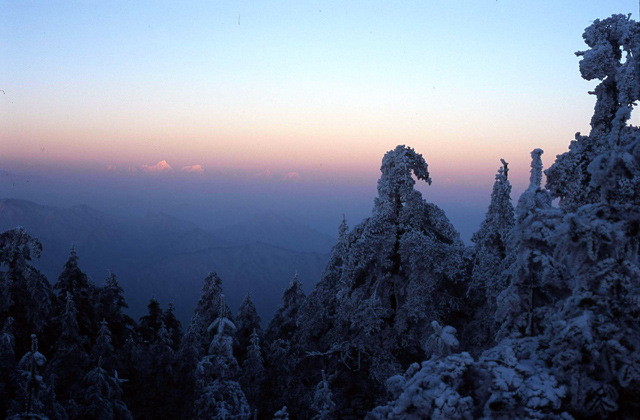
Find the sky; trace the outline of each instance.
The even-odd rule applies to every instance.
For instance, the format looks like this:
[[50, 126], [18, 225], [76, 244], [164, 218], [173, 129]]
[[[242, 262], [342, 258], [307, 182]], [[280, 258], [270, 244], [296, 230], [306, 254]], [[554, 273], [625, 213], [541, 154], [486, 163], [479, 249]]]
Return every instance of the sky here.
[[413, 147], [427, 159], [434, 184], [419, 186], [426, 199], [442, 206], [467, 241], [486, 211], [494, 175], [502, 158], [509, 160], [515, 199], [527, 185], [530, 151], [540, 146], [546, 167], [565, 150], [577, 131], [587, 133], [595, 99], [587, 94], [596, 84], [581, 79], [575, 52], [586, 48], [581, 33], [592, 21], [618, 12], [638, 17], [639, 3], [631, 0], [579, 0], [261, 1], [142, 2], [136, 1], [0, 1], [0, 172], [0, 197], [23, 198], [50, 205], [86, 204], [125, 215], [158, 210], [193, 220], [205, 227], [218, 227], [263, 211], [282, 213], [334, 235], [343, 212], [352, 225], [371, 211], [382, 155], [400, 143]]

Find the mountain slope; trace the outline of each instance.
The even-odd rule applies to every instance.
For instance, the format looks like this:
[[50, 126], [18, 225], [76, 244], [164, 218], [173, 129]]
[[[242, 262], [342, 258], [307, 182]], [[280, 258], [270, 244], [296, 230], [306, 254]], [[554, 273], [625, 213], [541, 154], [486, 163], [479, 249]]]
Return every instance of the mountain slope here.
[[[273, 223], [261, 231], [256, 218], [248, 228], [241, 225], [225, 230], [224, 236], [203, 230], [190, 223], [162, 214], [150, 214], [142, 218], [128, 218], [110, 215], [83, 205], [64, 209], [41, 205], [24, 200], [2, 199], [0, 203], [0, 232], [21, 225], [33, 236], [41, 240], [44, 249], [41, 258], [34, 263], [54, 284], [68, 256], [69, 248], [73, 242], [80, 259], [80, 267], [100, 286], [111, 270], [117, 274], [125, 291], [132, 316], [137, 317], [143, 314], [149, 299], [154, 296], [164, 304], [174, 301], [178, 315], [184, 322], [188, 321], [192, 308], [199, 297], [203, 279], [209, 271], [217, 271], [223, 280], [230, 306], [235, 309], [247, 291], [251, 291], [264, 319], [268, 319], [277, 307], [281, 293], [296, 272], [311, 286], [318, 280], [328, 258], [326, 254], [298, 252], [276, 246], [280, 243], [289, 243], [294, 249], [301, 232], [312, 231], [303, 225], [294, 225], [288, 232], [286, 223], [278, 231]], [[269, 233], [276, 236], [274, 244], [256, 243], [255, 239], [270, 240]], [[259, 236], [250, 232], [263, 232]]]

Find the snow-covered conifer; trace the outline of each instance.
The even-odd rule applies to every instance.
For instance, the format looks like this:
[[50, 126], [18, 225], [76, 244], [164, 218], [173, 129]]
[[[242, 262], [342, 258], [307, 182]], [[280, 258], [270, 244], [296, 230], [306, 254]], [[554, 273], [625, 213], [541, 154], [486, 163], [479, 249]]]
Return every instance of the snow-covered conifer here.
[[[204, 353], [211, 342], [214, 332], [208, 329], [219, 315], [221, 298], [223, 292], [222, 287], [222, 281], [218, 275], [214, 272], [210, 272], [205, 279], [200, 298], [196, 306], [191, 322], [191, 328], [197, 332], [197, 336], [202, 337], [203, 341], [201, 345]], [[230, 310], [225, 305], [225, 312], [230, 320], [233, 321]]]
[[194, 403], [194, 419], [222, 419], [227, 418], [250, 419], [250, 407], [242, 390], [237, 381], [240, 373], [238, 364], [233, 355], [233, 341], [232, 334], [235, 330], [235, 326], [229, 318], [228, 310], [224, 300], [224, 295], [220, 294], [219, 313], [207, 330], [216, 332], [209, 348], [209, 355], [203, 357], [197, 367], [196, 374], [196, 399]]
[[252, 300], [249, 291], [243, 300], [238, 310], [238, 314], [236, 320], [237, 329], [234, 335], [234, 353], [239, 364], [242, 364], [246, 357], [246, 353], [250, 343], [252, 334], [255, 332], [260, 336], [262, 336], [261, 319]]
[[86, 274], [78, 266], [79, 258], [75, 250], [75, 246], [72, 245], [69, 258], [65, 264], [63, 270], [53, 288], [57, 291], [59, 302], [65, 302], [67, 294], [71, 295], [78, 312], [78, 316], [77, 320], [80, 334], [85, 336], [92, 340], [97, 336], [100, 321], [97, 311], [97, 298], [98, 290]]
[[86, 418], [110, 420], [132, 420], [133, 418], [126, 404], [122, 399], [123, 395], [122, 386], [125, 380], [118, 378], [117, 370], [112, 378], [101, 365], [101, 360], [99, 360], [97, 366], [87, 373], [83, 380], [84, 389], [82, 395], [82, 404], [80, 410], [82, 418]]
[[115, 348], [120, 348], [129, 336], [129, 332], [135, 322], [127, 315], [122, 312], [128, 307], [124, 297], [124, 291], [120, 285], [115, 274], [110, 272], [103, 286], [98, 289], [98, 315], [102, 320], [106, 321], [112, 334], [113, 343]]
[[297, 329], [297, 316], [300, 308], [305, 298], [305, 293], [296, 273], [293, 279], [282, 295], [282, 302], [268, 326], [265, 335], [267, 341], [272, 342], [278, 339], [289, 340], [293, 335]]
[[488, 210], [485, 218], [482, 222], [478, 231], [474, 233], [471, 239], [475, 244], [473, 248], [473, 255], [472, 279], [467, 293], [469, 301], [468, 306], [474, 309], [474, 317], [471, 323], [465, 329], [465, 343], [472, 345], [484, 345], [493, 343], [497, 327], [495, 319], [497, 297], [507, 286], [507, 279], [504, 271], [512, 263], [511, 258], [513, 254], [509, 252], [510, 244], [510, 234], [515, 224], [514, 208], [511, 201], [511, 185], [508, 178], [508, 162], [501, 160], [502, 164], [496, 175]]
[[501, 325], [499, 335], [503, 337], [510, 334], [522, 334], [530, 336], [539, 334], [543, 331], [549, 308], [554, 306], [557, 300], [566, 296], [568, 288], [562, 276], [561, 269], [554, 259], [554, 242], [552, 237], [556, 226], [562, 215], [557, 209], [553, 208], [550, 193], [541, 187], [542, 173], [541, 149], [536, 149], [530, 153], [532, 157], [530, 183], [528, 188], [519, 199], [516, 211], [516, 223], [512, 232], [514, 259], [508, 270], [509, 285], [498, 297], [498, 302], [496, 316]]
[[[8, 319], [12, 317], [12, 324], [16, 331], [28, 331], [43, 337], [45, 324], [51, 317], [53, 294], [49, 283], [40, 272], [31, 265], [31, 260], [39, 257], [42, 250], [42, 246], [39, 240], [30, 236], [23, 227], [19, 227], [0, 233], [0, 325], [5, 325]], [[14, 348], [18, 355], [29, 351], [30, 345], [29, 334], [18, 334], [14, 339]]]
[[265, 372], [264, 363], [261, 351], [259, 334], [254, 330], [250, 337], [250, 344], [246, 352], [246, 358], [242, 364], [239, 382], [252, 408], [258, 407], [261, 403], [260, 398], [262, 394], [262, 387], [265, 380]]
[[44, 413], [45, 408], [41, 400], [41, 393], [46, 392], [47, 388], [40, 373], [40, 369], [42, 369], [46, 363], [46, 359], [38, 350], [38, 343], [36, 335], [31, 334], [32, 345], [31, 350], [24, 355], [18, 364], [19, 374], [19, 386], [16, 399], [13, 403], [9, 411], [9, 418], [14, 420], [26, 418], [43, 420], [48, 419]]
[[316, 390], [314, 396], [313, 407], [317, 413], [313, 418], [313, 420], [334, 420], [334, 413], [336, 406], [332, 399], [332, 393], [329, 387], [329, 384], [324, 370], [322, 370], [322, 381], [316, 386]]
[[156, 341], [159, 330], [164, 321], [163, 312], [159, 302], [154, 298], [152, 298], [147, 306], [148, 314], [140, 318], [139, 327], [141, 336], [144, 341], [148, 343], [152, 343]]
[[112, 367], [115, 362], [115, 358], [114, 349], [111, 336], [111, 332], [107, 322], [104, 319], [101, 324], [97, 339], [91, 351], [91, 360], [93, 364], [97, 364], [99, 359], [101, 361], [101, 365], [107, 367]]
[[171, 340], [171, 345], [172, 349], [177, 351], [179, 347], [181, 339], [183, 334], [181, 321], [177, 319], [174, 312], [175, 310], [173, 303], [169, 303], [169, 304], [163, 315], [163, 322], [166, 328]]
[[77, 395], [80, 389], [85, 370], [89, 362], [89, 356], [86, 351], [88, 347], [88, 338], [80, 333], [80, 328], [78, 324], [78, 314], [72, 294], [67, 292], [65, 303], [65, 308], [60, 320], [60, 333], [55, 345], [53, 356], [48, 366], [48, 376], [53, 377], [52, 381], [55, 386], [55, 392], [61, 401], [67, 401]]

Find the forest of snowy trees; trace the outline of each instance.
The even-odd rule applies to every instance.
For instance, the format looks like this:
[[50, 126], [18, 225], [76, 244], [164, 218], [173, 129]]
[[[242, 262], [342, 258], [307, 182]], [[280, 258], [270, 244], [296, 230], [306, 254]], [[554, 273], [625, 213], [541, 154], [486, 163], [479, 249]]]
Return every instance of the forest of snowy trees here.
[[282, 295], [281, 305], [265, 329], [249, 294], [234, 315], [225, 303], [224, 282], [214, 272], [203, 280], [202, 294], [188, 326], [181, 326], [171, 305], [163, 309], [155, 298], [149, 301], [148, 314], [136, 321], [126, 315], [127, 304], [115, 273], [98, 285], [81, 270], [81, 260], [73, 248], [57, 280], [50, 282], [30, 264], [45, 249], [21, 227], [0, 233], [0, 417], [12, 419], [469, 419], [640, 419], [640, 129], [627, 123], [640, 92], [640, 25], [622, 14], [594, 22], [583, 34], [589, 49], [578, 53], [583, 78], [600, 81], [595, 89], [596, 103], [589, 136], [579, 135], [545, 172], [540, 148], [532, 151], [530, 185], [513, 206], [508, 164], [504, 160], [498, 169], [486, 217], [467, 247], [440, 207], [424, 200], [414, 183], [431, 181], [426, 160], [410, 147], [399, 146], [384, 155], [372, 215], [350, 229], [344, 219], [328, 265], [313, 292], [306, 296], [296, 276]]

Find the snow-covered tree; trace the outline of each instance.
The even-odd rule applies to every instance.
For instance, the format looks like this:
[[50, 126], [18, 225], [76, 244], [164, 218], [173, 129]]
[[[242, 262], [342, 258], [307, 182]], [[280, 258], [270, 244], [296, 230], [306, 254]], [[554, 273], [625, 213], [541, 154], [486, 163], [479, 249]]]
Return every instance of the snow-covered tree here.
[[88, 339], [86, 336], [80, 334], [80, 328], [78, 322], [78, 312], [75, 306], [73, 295], [69, 292], [67, 292], [64, 311], [59, 322], [60, 334], [55, 344], [54, 353], [51, 362], [48, 367], [48, 376], [52, 377], [52, 382], [55, 386], [55, 391], [62, 401], [68, 401], [78, 395], [84, 374], [89, 362], [89, 356], [86, 351]]
[[[191, 322], [191, 327], [195, 332], [197, 337], [201, 337], [203, 341], [201, 342], [202, 352], [206, 352], [214, 334], [214, 330], [209, 330], [209, 326], [214, 322], [221, 312], [220, 307], [222, 292], [222, 281], [218, 275], [214, 272], [210, 272], [205, 279], [200, 298], [196, 306]], [[225, 304], [225, 312], [230, 320], [233, 321], [229, 309]]]
[[[39, 258], [43, 246], [36, 238], [32, 238], [22, 226], [14, 229], [0, 233], [0, 325], [5, 325], [9, 317], [16, 331], [25, 331], [34, 333], [40, 336], [44, 336], [45, 324], [51, 317], [53, 294], [50, 284], [42, 274], [30, 264], [33, 258]], [[14, 348], [17, 354], [23, 354], [30, 349], [29, 333], [23, 333], [14, 337]]]
[[499, 333], [501, 337], [511, 334], [537, 335], [543, 332], [549, 309], [553, 307], [557, 300], [567, 296], [568, 287], [562, 275], [562, 270], [554, 259], [554, 242], [552, 237], [555, 229], [562, 216], [560, 212], [552, 206], [551, 194], [541, 187], [542, 173], [541, 149], [536, 149], [530, 153], [532, 157], [530, 184], [527, 190], [520, 196], [516, 210], [516, 223], [512, 232], [514, 260], [508, 270], [509, 285], [498, 297], [498, 305], [496, 316], [501, 325]]
[[632, 110], [640, 96], [640, 69], [638, 65], [638, 54], [640, 31], [638, 23], [623, 15], [614, 15], [606, 19], [597, 19], [584, 31], [583, 38], [590, 49], [576, 53], [581, 57], [580, 68], [583, 79], [601, 81], [591, 93], [596, 96], [596, 103], [589, 136], [576, 135], [576, 139], [571, 144], [568, 152], [558, 156], [555, 164], [547, 170], [547, 186], [554, 197], [558, 197], [563, 208], [573, 213], [580, 205], [598, 203], [603, 195], [610, 201], [637, 203], [640, 192], [640, 183], [634, 174], [639, 163], [637, 140], [639, 135], [638, 128], [627, 124]]
[[511, 200], [511, 185], [508, 179], [508, 162], [501, 160], [502, 164], [497, 173], [493, 187], [490, 204], [485, 218], [482, 222], [478, 231], [474, 233], [471, 239], [475, 244], [473, 251], [472, 279], [467, 294], [469, 301], [468, 306], [474, 309], [474, 317], [470, 324], [465, 329], [465, 343], [477, 346], [481, 346], [493, 343], [497, 327], [495, 319], [497, 297], [507, 286], [507, 279], [504, 272], [511, 263], [513, 253], [509, 253], [510, 243], [510, 235], [515, 223], [514, 209]]
[[194, 419], [220, 419], [235, 418], [248, 420], [250, 416], [250, 407], [238, 382], [240, 370], [237, 362], [233, 355], [233, 341], [232, 334], [235, 330], [235, 324], [230, 320], [227, 307], [224, 301], [224, 295], [221, 294], [218, 315], [209, 326], [208, 331], [215, 331], [214, 337], [209, 348], [209, 354], [202, 359], [198, 365], [196, 373], [196, 399], [194, 405]]
[[164, 321], [163, 311], [159, 302], [156, 298], [152, 298], [147, 306], [147, 314], [140, 318], [139, 324], [139, 328], [142, 339], [147, 343], [152, 343], [156, 341], [160, 328]]
[[14, 395], [16, 386], [13, 380], [13, 374], [17, 364], [15, 352], [15, 342], [13, 324], [13, 318], [9, 317], [6, 320], [0, 333], [0, 415], [4, 415], [8, 408], [8, 404]]
[[387, 404], [377, 407], [367, 416], [367, 420], [388, 420], [431, 419], [435, 420], [472, 419], [495, 420], [526, 419], [572, 420], [571, 416], [562, 409], [562, 403], [567, 391], [566, 386], [560, 385], [537, 354], [541, 353], [538, 338], [526, 338], [514, 340], [507, 339], [495, 347], [484, 352], [476, 362], [467, 352], [442, 357], [435, 357], [420, 364], [414, 363], [405, 373], [388, 379], [387, 386], [391, 399]]
[[247, 356], [247, 351], [252, 341], [252, 336], [255, 332], [258, 336], [262, 336], [261, 319], [251, 298], [250, 293], [247, 293], [238, 310], [238, 314], [236, 318], [237, 329], [234, 335], [234, 353], [239, 363], [242, 364]]
[[[414, 360], [424, 356], [423, 345], [431, 330], [430, 324], [434, 319], [447, 324], [461, 321], [465, 295], [467, 271], [463, 258], [465, 248], [457, 233], [440, 208], [425, 201], [415, 187], [416, 179], [431, 182], [425, 159], [409, 147], [399, 146], [384, 155], [372, 216], [349, 231], [344, 220], [339, 230], [339, 240], [333, 250], [330, 262], [316, 288], [304, 302], [295, 321], [296, 332], [289, 344], [281, 340], [270, 347], [270, 354], [282, 354], [283, 364], [293, 362], [288, 369], [289, 373], [278, 377], [295, 377], [296, 373], [329, 370], [344, 379], [333, 384], [333, 400], [339, 407], [350, 407], [339, 414], [345, 418], [361, 418], [379, 396], [384, 380], [400, 372]], [[304, 399], [284, 401], [295, 416], [306, 414], [313, 402], [313, 385], [296, 378], [288, 387], [291, 391], [279, 394], [306, 395]]]
[[285, 340], [290, 340], [297, 329], [297, 316], [301, 306], [305, 299], [305, 293], [296, 273], [293, 279], [282, 295], [282, 302], [268, 326], [265, 335], [266, 341], [273, 342], [278, 339]]
[[98, 289], [98, 303], [97, 312], [100, 319], [106, 321], [112, 334], [113, 344], [116, 349], [121, 347], [128, 338], [134, 322], [129, 316], [122, 312], [128, 307], [124, 297], [124, 291], [120, 285], [116, 276], [114, 273], [110, 272], [103, 286]]
[[82, 394], [82, 404], [80, 410], [82, 418], [100, 419], [109, 420], [133, 420], [132, 415], [123, 399], [122, 384], [126, 381], [118, 377], [117, 370], [112, 378], [101, 365], [101, 360], [99, 360], [97, 366], [88, 372], [83, 379], [84, 388]]
[[46, 363], [46, 359], [38, 350], [38, 343], [36, 335], [31, 334], [32, 345], [31, 350], [24, 355], [18, 364], [19, 374], [19, 386], [16, 399], [13, 403], [8, 416], [11, 419], [32, 419], [45, 420], [49, 418], [45, 414], [45, 407], [41, 400], [41, 394], [47, 391], [47, 387], [44, 382], [40, 372]]
[[316, 386], [316, 390], [314, 396], [313, 407], [317, 414], [313, 418], [313, 420], [334, 420], [334, 413], [336, 406], [332, 399], [332, 393], [324, 370], [322, 370], [322, 381]]
[[163, 314], [163, 322], [166, 328], [171, 340], [171, 344], [172, 349], [177, 351], [179, 348], [181, 339], [183, 334], [181, 321], [177, 319], [174, 312], [175, 310], [173, 303], [170, 303], [166, 309]]
[[77, 319], [79, 334], [88, 338], [87, 345], [95, 339], [99, 329], [100, 321], [97, 310], [98, 290], [90, 279], [80, 268], [78, 264], [79, 258], [75, 250], [75, 246], [72, 244], [69, 258], [65, 264], [62, 272], [53, 287], [57, 291], [59, 304], [58, 309], [59, 314], [64, 311], [64, 307], [67, 295], [71, 296], [78, 314]]
[[260, 406], [262, 393], [262, 389], [265, 378], [265, 372], [264, 363], [261, 351], [259, 335], [255, 329], [250, 337], [250, 343], [246, 352], [246, 358], [242, 364], [239, 382], [248, 400], [251, 407], [255, 409], [256, 407]]
[[569, 388], [568, 408], [579, 418], [635, 418], [640, 416], [640, 405], [635, 397], [640, 391], [640, 267], [639, 262], [640, 232], [640, 128], [628, 124], [632, 109], [640, 98], [638, 56], [640, 52], [640, 25], [628, 16], [615, 15], [603, 20], [597, 20], [585, 30], [583, 37], [590, 49], [577, 54], [582, 57], [579, 69], [586, 80], [601, 80], [595, 90], [597, 100], [589, 136], [577, 135], [568, 152], [564, 153], [547, 172], [549, 188], [566, 212], [555, 238], [557, 243], [556, 256], [568, 270], [566, 276], [573, 292], [550, 320], [548, 353], [558, 379]]
[[433, 358], [440, 358], [451, 354], [453, 350], [457, 349], [459, 346], [459, 342], [456, 336], [456, 329], [450, 326], [439, 325], [441, 324], [434, 320], [431, 324], [434, 331], [428, 338], [425, 343], [425, 353]]
[[111, 333], [108, 323], [104, 319], [101, 324], [97, 339], [91, 351], [90, 357], [92, 364], [97, 365], [99, 360], [101, 365], [111, 369], [115, 364], [115, 356]]

